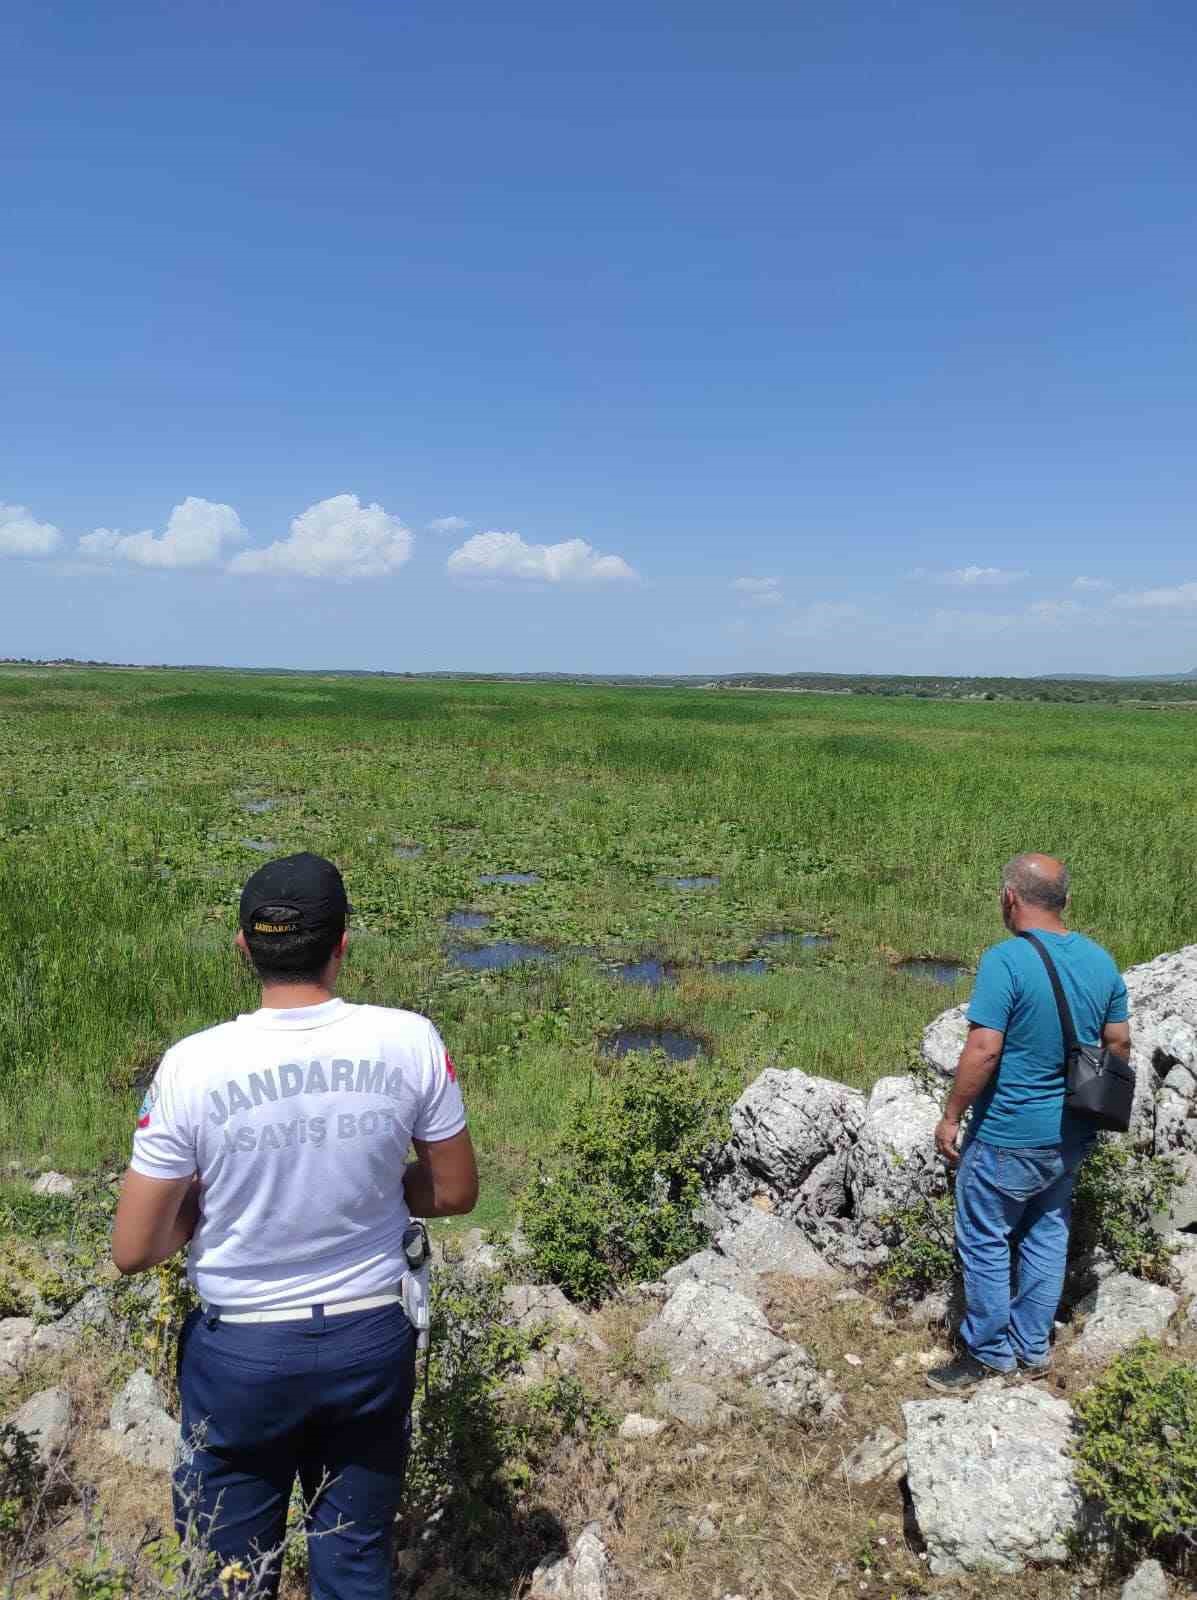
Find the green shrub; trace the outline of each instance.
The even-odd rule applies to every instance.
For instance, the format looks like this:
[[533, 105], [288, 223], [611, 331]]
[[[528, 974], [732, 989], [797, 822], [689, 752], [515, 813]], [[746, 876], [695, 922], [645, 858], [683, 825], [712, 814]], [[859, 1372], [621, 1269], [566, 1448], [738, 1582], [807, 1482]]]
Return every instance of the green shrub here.
[[563, 1135], [561, 1164], [552, 1174], [541, 1172], [524, 1195], [521, 1221], [536, 1270], [577, 1300], [594, 1304], [623, 1280], [652, 1279], [705, 1244], [708, 1235], [694, 1216], [701, 1197], [701, 1163], [712, 1144], [726, 1134], [725, 1117], [735, 1089], [729, 1078], [708, 1066], [685, 1067], [655, 1055], [650, 1064], [632, 1056], [614, 1065], [598, 1096], [575, 1112]]
[[938, 1196], [921, 1198], [916, 1204], [880, 1219], [889, 1239], [890, 1254], [876, 1276], [877, 1287], [887, 1296], [896, 1299], [911, 1299], [946, 1287], [951, 1281], [955, 1268], [954, 1223], [954, 1198], [950, 1192]]
[[1167, 1355], [1157, 1343], [1144, 1340], [1114, 1362], [1101, 1378], [1075, 1401], [1081, 1431], [1076, 1450], [1078, 1484], [1103, 1507], [1118, 1543], [1128, 1555], [1152, 1548], [1165, 1556], [1179, 1557], [1197, 1550], [1197, 1367]]
[[21, 1544], [29, 1533], [39, 1505], [42, 1483], [42, 1475], [34, 1445], [27, 1435], [10, 1422], [0, 1423], [0, 1550], [13, 1549]]
[[1170, 1250], [1154, 1226], [1154, 1217], [1169, 1206], [1181, 1181], [1174, 1163], [1166, 1158], [1137, 1152], [1122, 1138], [1101, 1137], [1079, 1171], [1075, 1193], [1070, 1254], [1078, 1256], [1098, 1246], [1107, 1252], [1119, 1270], [1163, 1282], [1167, 1280]]
[[567, 1436], [582, 1444], [612, 1427], [612, 1420], [573, 1376], [562, 1374], [522, 1387], [512, 1384], [527, 1357], [550, 1336], [550, 1325], [531, 1335], [510, 1326], [498, 1281], [442, 1270], [433, 1274], [432, 1328], [425, 1383], [415, 1402], [413, 1445], [403, 1511], [403, 1531], [422, 1560], [454, 1576], [453, 1596], [487, 1596], [508, 1592], [515, 1581], [534, 1567], [554, 1538], [552, 1530], [541, 1531], [523, 1500], [552, 1451]]

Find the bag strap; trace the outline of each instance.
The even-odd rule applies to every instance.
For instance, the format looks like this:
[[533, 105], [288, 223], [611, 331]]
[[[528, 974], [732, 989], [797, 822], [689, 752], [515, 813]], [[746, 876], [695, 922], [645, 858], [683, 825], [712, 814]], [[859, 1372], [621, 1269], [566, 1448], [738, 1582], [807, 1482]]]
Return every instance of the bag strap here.
[[1078, 1042], [1070, 1008], [1061, 983], [1055, 963], [1044, 944], [1036, 935], [1028, 930], [1020, 930], [1017, 936], [1027, 940], [1037, 950], [1047, 971], [1059, 1016], [1064, 1046], [1066, 1064], [1070, 1061], [1078, 1046]]

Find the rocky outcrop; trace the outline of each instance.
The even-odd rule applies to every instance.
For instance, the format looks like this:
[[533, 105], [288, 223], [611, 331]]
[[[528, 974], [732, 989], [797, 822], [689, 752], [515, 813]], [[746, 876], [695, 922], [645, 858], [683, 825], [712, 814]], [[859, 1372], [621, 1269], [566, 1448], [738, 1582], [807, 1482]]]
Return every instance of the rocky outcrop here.
[[[748, 1088], [731, 1111], [732, 1136], [710, 1165], [708, 1218], [717, 1231], [717, 1249], [736, 1266], [759, 1272], [779, 1269], [807, 1279], [827, 1275], [828, 1267], [849, 1269], [879, 1266], [887, 1256], [886, 1217], [946, 1189], [946, 1172], [934, 1152], [933, 1131], [941, 1113], [937, 1100], [909, 1075], [880, 1079], [868, 1097], [843, 1085], [794, 1070], [769, 1069]], [[734, 1288], [730, 1272], [723, 1279]]]
[[60, 1457], [65, 1449], [69, 1436], [73, 1412], [70, 1396], [63, 1388], [54, 1387], [34, 1395], [16, 1412], [6, 1420], [27, 1436], [35, 1447], [37, 1458], [42, 1467], [47, 1467]]
[[717, 1284], [681, 1281], [657, 1317], [638, 1335], [638, 1343], [665, 1359], [673, 1375], [720, 1383], [732, 1378], [749, 1378], [789, 1352], [789, 1346], [770, 1331], [769, 1325], [758, 1304], [736, 1291]]
[[721, 1401], [717, 1392], [707, 1385], [692, 1379], [676, 1378], [657, 1385], [653, 1393], [654, 1405], [668, 1417], [692, 1429], [698, 1429], [722, 1426], [733, 1420], [736, 1414], [734, 1408]]
[[75, 1184], [71, 1178], [55, 1171], [47, 1171], [39, 1176], [32, 1186], [34, 1194], [44, 1196], [63, 1196], [68, 1197], [74, 1194]]
[[678, 1284], [659, 1314], [638, 1336], [639, 1345], [668, 1362], [672, 1377], [719, 1384], [736, 1379], [747, 1381], [766, 1407], [781, 1415], [814, 1420], [837, 1413], [841, 1398], [828, 1387], [807, 1350], [774, 1335], [759, 1304], [734, 1290], [715, 1284], [684, 1280]]
[[947, 1085], [953, 1079], [960, 1054], [968, 1035], [967, 1006], [961, 1004], [942, 1013], [930, 1023], [924, 1031], [920, 1052], [923, 1063]]
[[569, 1555], [543, 1563], [534, 1572], [528, 1600], [609, 1600], [617, 1573], [602, 1538], [600, 1524], [591, 1522], [580, 1534]]
[[848, 1158], [865, 1118], [865, 1097], [857, 1090], [794, 1070], [766, 1069], [731, 1108], [731, 1137], [712, 1164], [708, 1186], [716, 1229], [743, 1223], [755, 1206], [798, 1224], [814, 1244], [823, 1249], [846, 1232], [843, 1222], [849, 1212]]
[[101, 1289], [88, 1290], [57, 1322], [40, 1324], [30, 1317], [13, 1317], [0, 1320], [0, 1380], [15, 1377], [36, 1357], [51, 1354], [67, 1356], [77, 1347], [86, 1329], [105, 1326], [112, 1320], [106, 1297]]
[[1120, 1600], [1169, 1600], [1169, 1585], [1165, 1572], [1158, 1561], [1149, 1560], [1140, 1564], [1122, 1588]]
[[635, 1441], [654, 1438], [663, 1431], [665, 1424], [660, 1420], [633, 1411], [625, 1416], [618, 1430], [618, 1436], [625, 1441]]
[[906, 1474], [907, 1445], [892, 1428], [883, 1425], [861, 1442], [845, 1456], [842, 1469], [846, 1480], [854, 1486], [864, 1486], [884, 1480], [897, 1482]]
[[36, 1325], [31, 1317], [9, 1317], [0, 1320], [0, 1380], [10, 1379], [18, 1374], [30, 1358]]
[[927, 1545], [930, 1569], [936, 1576], [989, 1571], [1010, 1574], [1020, 1572], [1026, 1564], [1058, 1564], [1068, 1560], [1071, 1543], [1088, 1529], [1088, 1512], [1076, 1480], [1070, 1452], [1074, 1421], [1069, 1404], [1031, 1385], [1010, 1389], [984, 1386], [970, 1400], [942, 1399], [909, 1402], [903, 1407], [907, 1428], [907, 1477], [918, 1527]]
[[165, 1471], [172, 1469], [179, 1444], [179, 1425], [166, 1411], [158, 1387], [147, 1370], [139, 1369], [131, 1377], [113, 1402], [110, 1413], [110, 1429], [103, 1439], [108, 1448], [125, 1460], [139, 1466]]
[[516, 1384], [523, 1387], [534, 1386], [559, 1373], [574, 1371], [584, 1345], [602, 1355], [607, 1347], [591, 1326], [586, 1316], [571, 1303], [556, 1285], [519, 1284], [504, 1287], [502, 1293], [508, 1320], [522, 1333], [530, 1335], [549, 1332], [542, 1346], [529, 1354], [523, 1363]]
[[1101, 1281], [1095, 1290], [1078, 1303], [1076, 1310], [1087, 1319], [1074, 1348], [1077, 1354], [1085, 1359], [1107, 1360], [1127, 1349], [1141, 1338], [1158, 1338], [1180, 1305], [1179, 1296], [1171, 1289], [1141, 1280], [1127, 1273], [1114, 1273]]
[[777, 1216], [752, 1208], [737, 1226], [724, 1230], [716, 1239], [716, 1250], [742, 1272], [750, 1274], [779, 1273], [806, 1280], [829, 1280], [837, 1275], [796, 1225]]
[[881, 1078], [869, 1094], [864, 1122], [848, 1162], [848, 1184], [852, 1215], [860, 1241], [874, 1248], [884, 1243], [883, 1218], [917, 1204], [920, 1200], [947, 1192], [946, 1168], [934, 1149], [934, 1130], [942, 1114], [940, 1103], [907, 1075]]
[[667, 1271], [663, 1281], [666, 1291], [665, 1297], [682, 1282], [701, 1282], [723, 1287], [752, 1299], [762, 1300], [767, 1290], [758, 1275], [712, 1249], [698, 1252]]
[[1192, 945], [1128, 969], [1125, 976], [1129, 997], [1133, 1063], [1136, 1069], [1136, 1118], [1132, 1132], [1138, 1146], [1175, 1160], [1183, 1180], [1167, 1221], [1176, 1228], [1197, 1227], [1197, 945]]

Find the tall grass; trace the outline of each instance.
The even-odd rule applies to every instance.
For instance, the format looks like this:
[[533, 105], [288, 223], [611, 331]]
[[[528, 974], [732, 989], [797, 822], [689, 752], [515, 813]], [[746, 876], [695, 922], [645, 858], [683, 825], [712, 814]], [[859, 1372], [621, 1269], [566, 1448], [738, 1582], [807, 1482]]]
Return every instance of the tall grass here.
[[[867, 1083], [899, 1066], [924, 1021], [967, 991], [934, 990], [893, 972], [893, 957], [927, 953], [973, 960], [998, 933], [994, 890], [1001, 861], [1023, 848], [1056, 850], [1074, 866], [1076, 921], [1128, 963], [1197, 939], [1192, 887], [1197, 841], [1196, 720], [1184, 711], [506, 685], [438, 684], [204, 674], [0, 671], [0, 924], [5, 932], [0, 1004], [0, 1153], [77, 1167], [124, 1158], [142, 1076], [170, 1040], [256, 1003], [230, 947], [238, 886], [262, 859], [243, 840], [320, 850], [342, 863], [358, 913], [348, 996], [429, 1009], [449, 1037], [463, 1073], [497, 1212], [507, 1189], [553, 1141], [565, 1111], [603, 1069], [599, 1041], [617, 1023], [655, 1020], [691, 1028], [746, 1079], [772, 1061]], [[612, 957], [655, 949], [685, 966], [677, 986], [655, 993], [617, 986], [592, 957], [480, 979], [446, 965], [442, 917], [461, 904], [488, 910], [494, 934]], [[703, 970], [707, 961], [746, 953], [769, 928], [828, 929], [838, 937], [829, 957], [782, 947], [767, 978], [723, 979]], [[529, 888], [481, 887], [478, 873], [508, 867], [535, 869], [543, 881]], [[718, 873], [719, 888], [683, 895], [657, 885], [660, 873]], [[395, 859], [398, 839], [427, 845], [418, 861]], [[246, 815], [247, 799], [272, 799], [268, 814]]]

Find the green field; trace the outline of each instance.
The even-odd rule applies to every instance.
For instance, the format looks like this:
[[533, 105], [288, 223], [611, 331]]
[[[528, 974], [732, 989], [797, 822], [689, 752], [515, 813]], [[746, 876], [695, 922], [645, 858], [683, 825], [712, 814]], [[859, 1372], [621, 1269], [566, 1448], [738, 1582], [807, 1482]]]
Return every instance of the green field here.
[[[425, 1009], [440, 1024], [461, 1069], [487, 1181], [482, 1220], [495, 1220], [604, 1065], [599, 1043], [616, 1025], [651, 1021], [688, 1029], [745, 1082], [769, 1064], [794, 1065], [863, 1085], [903, 1064], [924, 1023], [967, 990], [937, 988], [894, 969], [898, 956], [930, 955], [973, 960], [996, 933], [995, 884], [1001, 861], [1026, 847], [1064, 853], [1075, 871], [1075, 922], [1111, 946], [1123, 966], [1195, 939], [1193, 867], [1197, 852], [1197, 719], [1179, 710], [510, 684], [436, 683], [206, 672], [0, 669], [0, 914], [5, 932], [0, 1008], [0, 1154], [80, 1170], [124, 1160], [142, 1080], [171, 1040], [255, 1003], [230, 946], [241, 880], [267, 857], [243, 841], [324, 852], [343, 866], [356, 910], [346, 996]], [[488, 931], [459, 938], [528, 940], [562, 953], [560, 962], [485, 976], [457, 970], [446, 957], [445, 914], [471, 906], [492, 916]], [[832, 932], [829, 948], [769, 947], [767, 976], [719, 976], [705, 964], [752, 954], [774, 930]], [[680, 965], [676, 984], [655, 991], [618, 982], [603, 961], [656, 954]], [[679, 893], [657, 879], [687, 873], [719, 875], [718, 887]], [[478, 875], [507, 869], [540, 874], [533, 886], [482, 886]], [[425, 845], [415, 860], [396, 856], [396, 843]]]

